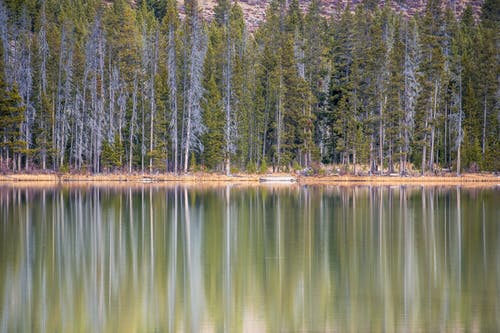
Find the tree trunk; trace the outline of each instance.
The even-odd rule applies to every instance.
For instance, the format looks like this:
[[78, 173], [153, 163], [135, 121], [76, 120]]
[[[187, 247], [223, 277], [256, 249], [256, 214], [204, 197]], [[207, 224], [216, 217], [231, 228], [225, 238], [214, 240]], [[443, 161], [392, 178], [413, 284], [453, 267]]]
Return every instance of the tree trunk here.
[[192, 102], [188, 101], [187, 114], [186, 118], [187, 122], [186, 127], [186, 139], [185, 144], [184, 163], [184, 173], [188, 172], [189, 153], [190, 145], [191, 125], [191, 103]]
[[444, 124], [444, 158], [443, 156], [444, 162], [444, 164], [447, 168], [448, 164], [447, 156], [448, 154], [448, 146], [447, 148], [448, 142], [448, 137], [447, 139], [448, 131], [448, 105], [449, 104], [445, 103], [445, 107]]
[[356, 164], [357, 164], [356, 155], [356, 148], [354, 148], [353, 151], [353, 171], [354, 175], [357, 175]]
[[463, 133], [462, 130], [462, 116], [463, 118], [462, 111], [462, 82], [461, 71], [460, 69], [459, 78], [459, 110], [458, 139], [457, 160], [457, 176], [460, 175], [461, 171], [461, 146]]
[[381, 98], [380, 103], [380, 109], [379, 130], [379, 150], [380, 170], [380, 174], [384, 173], [383, 172], [383, 152], [384, 138], [383, 117], [383, 111], [384, 105], [387, 99], [387, 97], [385, 97], [385, 101], [383, 102]]
[[137, 76], [135, 76], [134, 81], [134, 88], [132, 98], [132, 114], [130, 122], [129, 148], [129, 173], [132, 173], [133, 153], [133, 144], [135, 124], [137, 115], [137, 91], [138, 87], [137, 80]]
[[224, 79], [226, 87], [225, 96], [226, 121], [225, 128], [225, 142], [226, 146], [225, 148], [226, 152], [225, 161], [225, 169], [226, 175], [230, 175], [230, 156], [232, 152], [233, 137], [233, 133], [231, 97], [232, 93], [232, 79], [231, 48], [230, 27], [228, 13], [226, 12], [224, 17], [226, 30], [226, 64]]
[[399, 148], [399, 171], [400, 175], [403, 175], [404, 173], [404, 165], [403, 150], [401, 146]]
[[172, 142], [173, 157], [174, 161], [174, 166], [173, 170], [176, 175], [178, 172], [178, 158], [179, 154], [178, 149], [178, 120], [177, 97], [177, 70], [175, 35], [175, 29], [172, 23], [169, 26], [169, 35], [167, 51], [168, 57], [168, 79], [170, 87], [170, 103], [172, 115], [170, 125], [170, 134]]
[[421, 173], [423, 176], [425, 172], [426, 160], [427, 148], [427, 144], [426, 139], [427, 141], [427, 135], [424, 135], [424, 142], [422, 152], [422, 158], [421, 169]]
[[[153, 159], [154, 139], [154, 115], [153, 111], [151, 111], [150, 120], [150, 144], [149, 151], [150, 155], [149, 162], [149, 172], [152, 173], [153, 171]], [[151, 107], [153, 107], [153, 102], [151, 102]]]
[[281, 142], [282, 120], [282, 114], [281, 110], [282, 106], [281, 107], [282, 102], [281, 98], [282, 98], [281, 94], [282, 86], [282, 77], [281, 72], [280, 70], [279, 89], [278, 93], [277, 114], [277, 161], [278, 169], [282, 168], [281, 167]]
[[145, 118], [144, 102], [142, 103], [141, 122], [141, 173], [144, 174], [144, 163], [145, 145]]
[[46, 138], [44, 138], [42, 154], [42, 170], [46, 171], [46, 147], [47, 145]]
[[431, 171], [434, 171], [434, 159], [435, 127], [435, 122], [437, 110], [437, 102], [438, 86], [438, 82], [436, 79], [435, 84], [434, 99], [433, 103], [433, 107], [431, 115], [431, 126], [430, 151], [430, 155], [429, 166]]
[[150, 149], [149, 170], [151, 174], [153, 171], [153, 161], [154, 139], [154, 122], [156, 114], [155, 83], [155, 79], [157, 72], [157, 65], [158, 43], [158, 32], [157, 30], [155, 37], [153, 58], [152, 60], [153, 62], [151, 71], [150, 96], [150, 114], [151, 112], [150, 119]]
[[[269, 117], [269, 98], [266, 94], [266, 97], [264, 111], [264, 126], [262, 142], [262, 159], [264, 162], [266, 158], [266, 133], [268, 125]], [[269, 78], [267, 73], [266, 76], [266, 91], [269, 91]], [[263, 163], [262, 161], [260, 162]]]
[[486, 131], [487, 113], [487, 99], [486, 94], [485, 92], [484, 99], [483, 118], [482, 138], [482, 157], [484, 161], [485, 156], [486, 138]]
[[370, 137], [370, 158], [369, 156], [370, 162], [370, 175], [375, 171], [374, 168], [375, 161], [374, 160], [374, 155], [373, 151], [374, 147], [374, 137], [373, 133]]

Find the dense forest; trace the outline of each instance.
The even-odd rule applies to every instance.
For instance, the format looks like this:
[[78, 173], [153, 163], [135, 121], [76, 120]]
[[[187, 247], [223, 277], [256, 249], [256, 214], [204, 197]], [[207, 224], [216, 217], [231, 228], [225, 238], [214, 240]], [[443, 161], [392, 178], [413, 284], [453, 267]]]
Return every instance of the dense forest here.
[[125, 1], [75, 0], [0, 0], [0, 169], [5, 172], [44, 170], [87, 172], [184, 172], [199, 170], [255, 172], [261, 170], [317, 170], [321, 164], [334, 164], [346, 171], [357, 173], [400, 172], [422, 172], [500, 170], [500, 0], [486, 0], [478, 16], [468, 7], [459, 18], [439, 0], [429, 0], [425, 12], [417, 17], [409, 18], [377, 6], [377, 1], [368, 0], [331, 18], [322, 17], [319, 0], [313, 0], [306, 14], [300, 10], [298, 1], [271, 0], [264, 23], [254, 32], [247, 31], [241, 9], [237, 2], [218, 0], [213, 19], [209, 22], [200, 15], [196, 0], [186, 0], [181, 14], [174, 0]]

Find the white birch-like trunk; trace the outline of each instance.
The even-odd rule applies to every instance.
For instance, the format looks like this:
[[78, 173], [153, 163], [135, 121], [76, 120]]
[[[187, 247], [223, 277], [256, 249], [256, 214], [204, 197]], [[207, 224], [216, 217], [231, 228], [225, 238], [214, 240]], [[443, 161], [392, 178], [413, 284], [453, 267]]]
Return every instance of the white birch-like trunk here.
[[137, 95], [138, 87], [137, 76], [135, 76], [134, 81], [134, 85], [132, 99], [132, 113], [130, 123], [129, 144], [129, 173], [132, 173], [133, 151], [133, 142], [135, 134], [135, 126], [137, 115]]
[[429, 167], [431, 171], [434, 171], [434, 160], [435, 138], [435, 122], [437, 110], [438, 85], [438, 81], [436, 79], [435, 84], [434, 98], [432, 114], [431, 118], [432, 122], [431, 127], [430, 150], [430, 154]]
[[158, 31], [156, 31], [155, 40], [153, 48], [153, 54], [150, 83], [150, 147], [149, 152], [150, 150], [149, 169], [150, 173], [154, 172], [153, 171], [153, 161], [154, 139], [154, 122], [156, 114], [156, 108], [155, 85], [155, 79], [157, 72], [158, 45]]
[[486, 133], [487, 113], [487, 96], [485, 92], [484, 98], [483, 117], [482, 139], [482, 156], [483, 160], [485, 156], [486, 140]]
[[282, 78], [282, 74], [280, 69], [279, 76], [280, 74], [279, 83], [278, 97], [277, 110], [277, 164], [279, 170], [281, 167], [281, 147], [282, 125], [282, 84], [283, 86]]
[[179, 143], [178, 142], [178, 119], [177, 96], [177, 67], [176, 54], [175, 31], [174, 25], [172, 23], [169, 25], [167, 53], [168, 61], [168, 79], [170, 91], [170, 105], [171, 111], [170, 130], [170, 134], [172, 142], [172, 145], [174, 164], [173, 170], [176, 175], [178, 172]]
[[457, 154], [457, 176], [460, 175], [461, 171], [461, 146], [463, 138], [462, 125], [463, 114], [462, 105], [462, 72], [460, 67], [459, 78], [459, 102], [458, 100], [459, 106], [458, 104], [459, 110], [458, 123]]
[[225, 136], [225, 169], [226, 175], [230, 175], [230, 158], [232, 151], [232, 139], [233, 141], [232, 132], [232, 112], [231, 108], [232, 82], [232, 75], [231, 52], [231, 48], [230, 27], [229, 20], [227, 12], [225, 15], [226, 35], [226, 55], [225, 82], [226, 87], [225, 92], [225, 103], [226, 115], [225, 120], [226, 120], [224, 132]]

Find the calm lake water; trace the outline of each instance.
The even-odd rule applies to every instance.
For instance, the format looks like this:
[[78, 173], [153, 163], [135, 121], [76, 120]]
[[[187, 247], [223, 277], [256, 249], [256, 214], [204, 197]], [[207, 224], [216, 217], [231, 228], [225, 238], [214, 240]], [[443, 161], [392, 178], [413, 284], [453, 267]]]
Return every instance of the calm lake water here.
[[309, 187], [299, 185], [290, 187], [181, 187], [150, 187], [118, 188], [108, 187], [0, 188], [0, 332], [295, 332], [300, 331], [341, 332], [494, 332], [500, 329], [500, 187], [488, 188], [376, 186], [342, 187], [333, 186]]

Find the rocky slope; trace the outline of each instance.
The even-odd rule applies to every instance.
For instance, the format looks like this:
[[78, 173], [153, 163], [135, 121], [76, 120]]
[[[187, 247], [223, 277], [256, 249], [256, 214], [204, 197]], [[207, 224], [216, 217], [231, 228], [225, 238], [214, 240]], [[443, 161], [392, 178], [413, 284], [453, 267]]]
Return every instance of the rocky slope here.
[[[266, 9], [271, 0], [239, 0], [240, 6], [242, 7], [249, 30], [253, 31], [265, 19]], [[424, 10], [428, 0], [394, 0], [389, 4], [392, 9], [409, 17], [418, 14]], [[343, 11], [348, 5], [352, 8], [363, 2], [361, 0], [320, 0], [323, 14], [328, 17], [335, 15]], [[451, 6], [459, 16], [468, 4], [472, 6], [475, 13], [479, 14], [483, 0], [443, 0], [443, 6]], [[199, 0], [199, 4], [202, 9], [203, 15], [210, 19], [213, 14], [213, 9], [216, 4], [216, 0]], [[310, 4], [311, 0], [299, 0], [301, 6], [305, 11]], [[378, 5], [383, 7], [387, 1], [381, 0]], [[183, 7], [181, 2], [180, 6], [182, 11]]]

